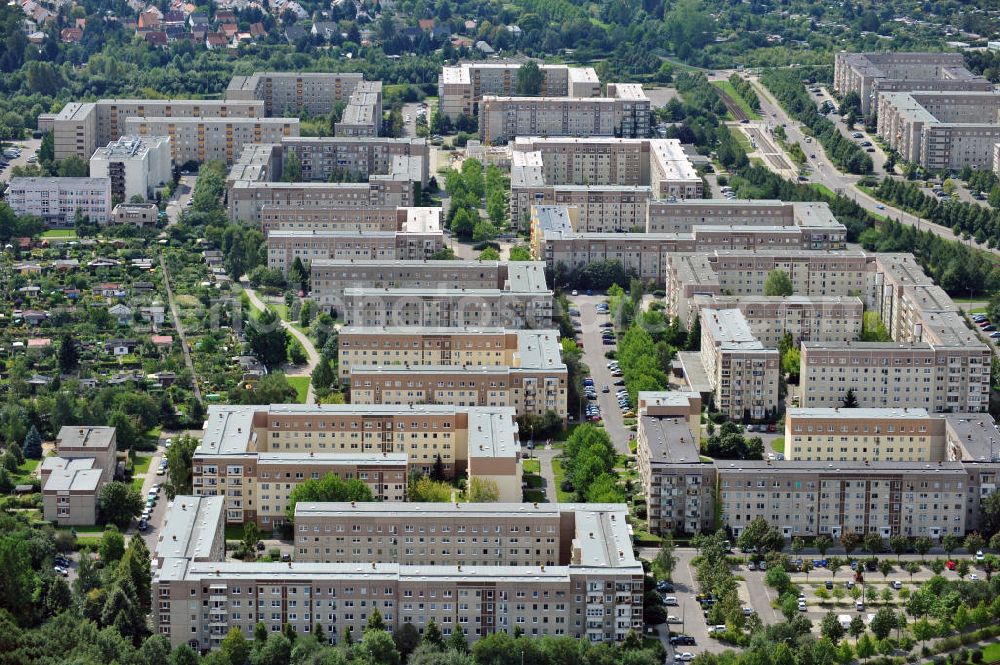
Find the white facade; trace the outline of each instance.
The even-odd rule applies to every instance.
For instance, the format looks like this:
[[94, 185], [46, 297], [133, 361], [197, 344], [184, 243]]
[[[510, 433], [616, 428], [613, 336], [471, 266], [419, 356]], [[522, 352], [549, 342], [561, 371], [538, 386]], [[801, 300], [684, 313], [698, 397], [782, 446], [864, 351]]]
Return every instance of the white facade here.
[[109, 223], [111, 208], [111, 181], [107, 178], [77, 177], [17, 177], [11, 179], [6, 196], [9, 205], [15, 213], [35, 215], [44, 219], [47, 224], [55, 226], [72, 225], [77, 211], [95, 223], [104, 224]]
[[171, 180], [171, 139], [167, 136], [125, 136], [101, 148], [98, 148], [90, 159], [90, 173], [92, 177], [102, 177], [109, 178], [111, 182], [112, 197], [117, 201], [128, 202], [135, 194], [150, 200], [155, 189], [164, 185]]

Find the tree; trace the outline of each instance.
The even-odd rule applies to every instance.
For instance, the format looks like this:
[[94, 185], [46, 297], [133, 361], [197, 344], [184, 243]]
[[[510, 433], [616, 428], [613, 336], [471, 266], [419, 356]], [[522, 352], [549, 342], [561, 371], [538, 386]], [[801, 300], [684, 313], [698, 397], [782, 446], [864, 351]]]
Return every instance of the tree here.
[[949, 557], [961, 544], [959, 537], [952, 534], [944, 536], [941, 541], [942, 547]]
[[529, 248], [523, 245], [516, 245], [510, 248], [508, 259], [510, 262], [519, 261], [531, 261], [532, 259], [531, 253]]
[[915, 538], [913, 544], [914, 550], [921, 555], [921, 559], [923, 560], [925, 556], [933, 546], [933, 542], [928, 536], [920, 536]]
[[71, 334], [67, 332], [62, 335], [60, 339], [58, 362], [61, 373], [68, 374], [78, 367], [79, 357], [76, 342]]
[[779, 566], [769, 567], [765, 575], [765, 583], [775, 589], [780, 596], [791, 587], [791, 581], [790, 577], [782, 567]]
[[487, 246], [479, 255], [479, 260], [484, 261], [499, 261], [501, 257], [499, 251], [493, 247]]
[[968, 574], [970, 570], [970, 564], [968, 559], [963, 558], [958, 560], [956, 564], [955, 571], [961, 579], [964, 579]]
[[329, 473], [318, 479], [309, 479], [295, 486], [288, 496], [288, 504], [286, 508], [286, 517], [289, 522], [294, 522], [295, 506], [299, 501], [314, 502], [370, 502], [375, 500], [374, 495], [368, 485], [358, 478], [342, 479], [337, 474]]
[[914, 561], [910, 561], [905, 563], [903, 567], [906, 572], [910, 575], [912, 582], [913, 575], [920, 571], [920, 565]]
[[821, 634], [836, 644], [844, 637], [846, 630], [841, 624], [837, 616], [831, 611], [826, 614], [821, 623]]
[[486, 478], [473, 477], [469, 482], [468, 496], [469, 502], [476, 503], [492, 503], [500, 500], [500, 491], [496, 481]]
[[848, 630], [849, 633], [855, 640], [866, 631], [866, 627], [864, 619], [861, 615], [855, 615], [851, 620]]
[[857, 408], [858, 404], [856, 396], [853, 389], [848, 389], [845, 395], [843, 403], [843, 408], [850, 409]]
[[124, 538], [121, 533], [115, 525], [111, 524], [106, 529], [103, 534], [100, 542], [99, 551], [101, 561], [106, 567], [121, 560], [125, 552], [125, 543]]
[[220, 652], [223, 654], [230, 665], [244, 665], [249, 659], [251, 650], [250, 645], [247, 641], [242, 632], [238, 627], [232, 627], [220, 644]]
[[652, 569], [659, 577], [670, 580], [678, 559], [675, 553], [675, 547], [672, 535], [668, 533], [662, 540], [660, 548], [655, 558], [652, 563]]
[[444, 640], [441, 632], [435, 621], [431, 619], [424, 631], [422, 642], [432, 646], [440, 650], [444, 648]]
[[845, 531], [841, 536], [841, 544], [844, 549], [849, 558], [851, 554], [861, 543], [861, 536], [855, 532], [851, 531]]
[[400, 665], [400, 655], [390, 634], [384, 630], [370, 630], [366, 629], [363, 637], [356, 650], [361, 656], [360, 662], [372, 665]]
[[765, 280], [764, 291], [764, 296], [791, 296], [794, 292], [794, 286], [788, 273], [779, 269], [777, 269], [770, 272]]
[[276, 368], [287, 359], [288, 334], [273, 311], [266, 309], [255, 318], [250, 320], [245, 327], [245, 333], [251, 352], [269, 369]]
[[857, 656], [865, 662], [875, 654], [876, 650], [875, 645], [867, 633], [865, 633], [857, 640], [856, 649]]
[[381, 614], [377, 608], [373, 608], [372, 612], [369, 616], [364, 630], [366, 633], [370, 631], [384, 631], [388, 630]]
[[166, 453], [167, 465], [167, 476], [168, 480], [166, 486], [168, 497], [172, 498], [179, 494], [192, 494], [192, 462], [193, 454], [199, 444], [199, 440], [187, 435], [183, 435], [175, 438], [171, 447]]
[[542, 89], [544, 75], [537, 63], [533, 61], [528, 61], [518, 68], [516, 84], [516, 92], [517, 96], [540, 96]]
[[934, 638], [936, 633], [935, 628], [925, 616], [913, 623], [910, 630], [914, 638], [920, 642], [922, 647], [927, 640]]
[[293, 150], [285, 152], [282, 168], [281, 181], [291, 183], [302, 181], [302, 169], [300, 160], [297, 153]]
[[909, 539], [901, 534], [897, 534], [889, 537], [889, 547], [897, 556], [897, 561], [899, 561], [902, 554], [906, 552], [910, 545]]
[[419, 632], [415, 626], [409, 622], [405, 622], [399, 629], [392, 634], [397, 648], [404, 660], [419, 646], [421, 638]]
[[883, 575], [884, 579], [887, 579], [888, 574], [893, 571], [893, 567], [890, 561], [885, 559], [881, 559], [879, 563], [879, 570]]
[[882, 640], [887, 638], [892, 630], [896, 627], [897, 619], [893, 610], [886, 607], [881, 607], [876, 613], [870, 623], [869, 627], [877, 640]]
[[964, 543], [964, 547], [969, 554], [975, 554], [976, 552], [980, 552], [985, 548], [986, 544], [985, 540], [980, 534], [973, 532], [966, 536]]
[[72, 155], [63, 159], [58, 162], [57, 172], [59, 177], [86, 177], [89, 173], [89, 165], [84, 159], [76, 155]]
[[820, 553], [822, 557], [826, 557], [826, 553], [833, 544], [832, 540], [829, 536], [821, 535], [814, 540], [814, 546]]
[[992, 538], [992, 536], [1000, 532], [1000, 492], [993, 491], [982, 501], [981, 508], [981, 531], [983, 535]]
[[929, 565], [932, 571], [936, 575], [941, 575], [944, 570], [946, 565], [944, 561], [939, 558], [935, 558]]
[[37, 460], [42, 458], [42, 437], [33, 423], [30, 429], [24, 439], [22, 449], [23, 454], [25, 458]]
[[132, 519], [138, 517], [142, 512], [144, 505], [144, 501], [138, 490], [130, 484], [114, 481], [103, 486], [100, 492], [98, 503], [102, 522], [106, 524], [113, 524], [124, 530], [128, 527]]
[[784, 537], [778, 529], [769, 525], [763, 517], [757, 516], [741, 533], [737, 543], [743, 551], [755, 552], [759, 554], [771, 551], [780, 551], [784, 544]]
[[246, 558], [249, 560], [255, 559], [256, 548], [256, 544], [260, 539], [260, 533], [255, 521], [244, 522], [242, 538], [242, 543]]

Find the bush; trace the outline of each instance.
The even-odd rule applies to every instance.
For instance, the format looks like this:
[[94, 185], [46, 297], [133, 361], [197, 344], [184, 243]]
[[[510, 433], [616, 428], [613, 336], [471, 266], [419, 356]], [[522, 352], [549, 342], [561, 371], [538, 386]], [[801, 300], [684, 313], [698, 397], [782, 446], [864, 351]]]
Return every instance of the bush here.
[[981, 648], [977, 648], [972, 651], [971, 659], [972, 657], [972, 662], [977, 664], [983, 662], [984, 658], [984, 654]]

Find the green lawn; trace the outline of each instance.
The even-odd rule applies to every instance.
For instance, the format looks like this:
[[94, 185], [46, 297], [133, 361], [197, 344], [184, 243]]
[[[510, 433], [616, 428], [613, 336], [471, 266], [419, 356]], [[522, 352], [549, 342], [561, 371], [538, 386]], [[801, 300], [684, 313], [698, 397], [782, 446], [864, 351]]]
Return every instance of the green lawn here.
[[523, 501], [527, 503], [542, 503], [546, 501], [545, 495], [543, 491], [536, 489], [527, 489], [523, 491]]
[[305, 403], [307, 396], [308, 388], [311, 380], [309, 376], [287, 376], [286, 378], [288, 382], [297, 392], [297, 398], [299, 403]]
[[133, 471], [134, 475], [144, 474], [148, 472], [151, 462], [153, 456], [141, 454], [135, 456], [133, 460]]
[[556, 458], [552, 460], [553, 473], [554, 475], [556, 499], [559, 503], [568, 502], [572, 502], [574, 498], [573, 494], [562, 490], [561, 485], [565, 475], [562, 467], [560, 458]]
[[145, 480], [144, 476], [138, 476], [133, 478], [131, 482], [131, 486], [137, 491], [141, 493], [143, 488], [144, 480]]
[[761, 116], [749, 106], [745, 100], [740, 96], [728, 81], [713, 81], [712, 85], [718, 88], [729, 95], [732, 99], [743, 111], [750, 120], [760, 120]]
[[784, 454], [785, 444], [783, 437], [779, 437], [772, 440], [771, 445], [773, 451]]
[[832, 199], [836, 197], [836, 195], [834, 192], [824, 185], [816, 183], [812, 183], [811, 186], [812, 188], [821, 194]]
[[224, 536], [225, 540], [234, 540], [238, 541], [243, 539], [243, 525], [226, 525], [224, 531]]
[[736, 127], [729, 126], [730, 133], [745, 152], [750, 153], [754, 151], [749, 139], [746, 135]]
[[529, 488], [534, 489], [538, 489], [542, 488], [544, 484], [544, 480], [541, 476], [533, 474], [523, 474], [523, 481]]
[[75, 229], [50, 229], [42, 233], [40, 237], [43, 238], [76, 238], [77, 236]]
[[984, 663], [992, 663], [1000, 660], [1000, 643], [994, 643], [984, 646], [983, 648]]
[[287, 306], [282, 303], [267, 303], [269, 308], [273, 310], [281, 319], [287, 321], [288, 319], [288, 310]]
[[540, 473], [540, 461], [536, 459], [527, 459], [522, 461], [523, 471], [526, 473], [531, 473], [536, 474]]

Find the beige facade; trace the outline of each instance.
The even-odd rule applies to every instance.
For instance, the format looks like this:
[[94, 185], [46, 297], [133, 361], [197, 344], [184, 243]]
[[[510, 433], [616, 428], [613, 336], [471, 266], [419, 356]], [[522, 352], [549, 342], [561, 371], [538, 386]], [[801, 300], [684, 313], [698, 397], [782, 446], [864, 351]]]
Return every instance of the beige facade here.
[[[378, 358], [362, 356], [358, 359], [371, 364], [356, 363], [340, 370], [347, 373], [352, 404], [450, 404], [456, 406], [512, 406], [518, 416], [529, 414], [541, 416], [551, 411], [565, 420], [567, 416], [567, 369], [561, 358], [558, 332], [554, 330], [532, 330], [513, 333], [515, 347], [502, 362], [464, 362], [459, 357], [446, 364], [400, 361], [389, 364], [377, 364]], [[453, 341], [446, 328], [433, 330], [423, 337], [417, 328], [406, 334], [412, 345], [444, 341], [449, 345]], [[372, 331], [367, 343], [393, 344], [373, 329], [361, 329]], [[358, 341], [341, 339], [340, 344], [349, 343]]]
[[56, 457], [45, 457], [40, 467], [44, 520], [61, 525], [95, 525], [98, 521], [100, 492], [104, 485], [113, 480], [117, 463], [117, 449], [116, 430], [112, 427], [82, 426], [64, 426], [59, 431], [56, 441]]
[[712, 389], [716, 409], [736, 421], [765, 419], [778, 410], [779, 356], [777, 349], [766, 348], [755, 337], [741, 312], [737, 309], [719, 310], [704, 308], [700, 314], [702, 336], [701, 343], [701, 361]]
[[691, 306], [692, 315], [697, 316], [701, 308], [724, 309], [738, 309], [746, 320], [754, 337], [768, 348], [777, 348], [785, 335], [791, 335], [793, 344], [803, 341], [834, 342], [845, 342], [858, 339], [862, 331], [864, 304], [859, 298], [842, 296], [821, 297], [789, 296], [740, 296], [696, 295]]
[[53, 133], [55, 157], [58, 161], [74, 154], [88, 161], [98, 146], [104, 146], [128, 133], [128, 120], [133, 118], [212, 119], [230, 118], [247, 120], [260, 119], [264, 116], [264, 103], [257, 101], [181, 100], [155, 99], [133, 100], [103, 99], [95, 102], [69, 103], [57, 114], [47, 116], [44, 120], [46, 125], [51, 125]]
[[310, 231], [282, 230], [270, 230], [267, 237], [268, 267], [279, 270], [286, 274], [297, 258], [307, 265], [315, 261], [328, 259], [357, 261], [376, 260], [380, 261], [389, 260], [415, 261], [428, 259], [444, 247], [444, 239], [442, 231], [412, 233], [395, 231]]
[[[443, 516], [429, 523], [417, 517], [412, 536], [407, 535], [406, 524], [394, 524], [375, 518], [363, 525], [337, 515], [338, 504], [316, 504], [309, 534], [295, 533], [307, 555], [317, 558], [306, 538], [319, 538], [323, 549], [327, 531], [335, 534], [338, 527], [351, 528], [351, 553], [338, 554], [335, 536], [331, 536], [330, 559], [354, 559], [353, 549], [378, 551], [381, 539], [383, 555], [364, 559], [364, 563], [315, 563], [305, 560], [268, 564], [165, 558], [155, 573], [152, 585], [155, 633], [165, 636], [174, 645], [187, 644], [196, 649], [215, 649], [232, 627], [251, 637], [258, 622], [275, 633], [288, 625], [304, 636], [319, 624], [332, 643], [349, 630], [359, 640], [371, 610], [377, 609], [392, 632], [409, 623], [421, 631], [433, 621], [446, 637], [459, 629], [471, 643], [488, 633], [519, 631], [528, 636], [566, 636], [593, 642], [621, 641], [631, 630], [642, 630], [643, 570], [633, 555], [624, 505], [597, 504], [556, 506], [519, 504], [511, 516], [487, 517], [488, 510], [505, 506], [462, 504], [454, 508], [455, 517], [443, 513], [450, 503], [424, 507]], [[463, 565], [451, 562], [472, 556], [472, 530], [490, 525], [490, 545], [479, 558], [492, 561], [491, 565]], [[498, 540], [523, 547], [529, 538], [547, 541], [516, 558], [531, 561], [530, 566], [509, 565]], [[395, 558], [431, 558], [449, 560], [447, 565], [423, 565], [383, 562]], [[550, 538], [558, 540], [557, 565], [545, 565], [549, 560]], [[466, 524], [464, 511], [479, 512], [483, 518]], [[372, 525], [372, 544], [363, 541]], [[550, 522], [555, 508], [558, 528]], [[545, 517], [528, 516], [531, 511], [542, 513]], [[510, 531], [498, 535], [496, 527]], [[416, 531], [424, 524], [424, 536]]]
[[159, 222], [159, 209], [157, 205], [153, 203], [122, 203], [115, 206], [112, 211], [112, 223], [134, 225], [140, 227], [155, 225]]
[[519, 454], [513, 408], [465, 408], [440, 405], [404, 406], [359, 405], [275, 405], [254, 407], [210, 407], [204, 437], [193, 458], [193, 492], [200, 496], [226, 496], [226, 521], [232, 523], [255, 521], [264, 528], [284, 521], [288, 495], [297, 484], [332, 473], [346, 479], [354, 477], [365, 482], [380, 501], [404, 501], [408, 470], [430, 471], [439, 457], [448, 476], [467, 470], [475, 477], [470, 457], [482, 458], [479, 468], [489, 478], [509, 486], [506, 476], [519, 477]]
[[813, 297], [822, 296], [858, 296], [868, 303], [872, 298], [875, 256], [856, 250], [834, 251], [786, 251], [776, 250], [744, 251], [716, 250], [707, 253], [687, 254], [678, 253], [668, 256], [666, 283], [667, 310], [683, 320], [691, 320], [691, 302], [695, 295], [763, 296], [766, 278], [773, 270], [782, 270], [792, 279], [794, 295]]
[[830, 408], [791, 408], [785, 415], [785, 460], [870, 462], [893, 461], [905, 462], [940, 461], [944, 459], [945, 445], [945, 420], [931, 415], [924, 408], [902, 409], [859, 408], [852, 409]]
[[787, 461], [777, 462], [742, 461], [731, 465], [718, 465], [718, 480], [722, 522], [736, 537], [758, 516], [782, 531], [786, 538], [828, 535], [836, 541], [843, 533], [854, 532], [863, 535], [874, 533], [886, 538], [895, 535], [938, 538], [948, 535], [962, 536], [965, 532], [965, 500], [969, 482], [962, 463], [948, 462], [931, 465], [908, 462], [841, 462], [821, 467], [814, 462]]
[[[495, 61], [476, 63], [462, 63], [457, 66], [443, 66], [439, 81], [439, 111], [453, 120], [464, 114], [470, 116], [478, 115], [480, 103], [485, 95], [511, 96], [517, 92], [517, 73], [522, 64]], [[583, 68], [541, 64], [540, 69], [543, 77], [541, 95], [547, 97], [596, 97], [600, 95], [600, 82], [594, 69], [589, 67]]]
[[715, 466], [710, 462], [702, 461], [699, 451], [699, 436], [694, 433], [700, 431], [701, 396], [697, 393], [673, 391], [658, 393], [639, 392], [639, 418], [637, 436], [637, 467], [646, 499], [648, 528], [656, 534], [676, 533], [697, 534], [714, 530], [714, 516]]
[[267, 116], [297, 115], [304, 111], [313, 116], [324, 116], [329, 114], [337, 102], [347, 102], [356, 88], [363, 83], [363, 75], [359, 73], [257, 72], [249, 76], [233, 76], [224, 95], [227, 100], [259, 101], [263, 103], [263, 114]]
[[930, 170], [959, 170], [966, 167], [977, 169], [990, 169], [993, 163], [993, 147], [1000, 139], [1000, 94], [989, 92], [893, 92], [880, 94], [878, 101], [878, 133], [904, 160], [918, 164]]
[[596, 136], [641, 138], [649, 134], [650, 102], [639, 84], [619, 84], [607, 85], [607, 97], [527, 97], [486, 95], [481, 100], [479, 118], [480, 138], [484, 143], [503, 144], [519, 136]]
[[896, 52], [874, 53], [850, 53], [843, 52], [835, 54], [834, 90], [842, 95], [852, 92], [859, 94], [863, 114], [870, 115], [878, 108], [878, 102], [882, 93], [924, 91], [992, 91], [992, 84], [981, 76], [976, 76], [966, 69], [963, 56], [959, 53], [906, 53]]
[[110, 220], [112, 205], [110, 178], [70, 177], [12, 177], [5, 193], [6, 202], [14, 212], [20, 215], [34, 215], [40, 217], [50, 226], [72, 226], [78, 211], [94, 223], [107, 224]]
[[[408, 210], [389, 206], [373, 207], [333, 206], [306, 209], [278, 206], [267, 206], [261, 209], [261, 230], [266, 235], [273, 229], [305, 231], [319, 230], [328, 231], [405, 231], [409, 226], [404, 222], [400, 223], [398, 210]], [[430, 209], [438, 211], [435, 216], [439, 218], [440, 209]]]
[[[645, 281], [659, 285], [664, 284], [669, 254], [721, 250], [740, 250], [744, 251], [773, 250], [838, 249], [843, 243], [835, 240], [816, 241], [813, 233], [797, 225], [781, 226], [697, 225], [689, 232], [649, 233], [598, 233], [582, 231], [581, 207], [561, 205], [533, 205], [531, 219], [531, 246], [534, 259], [544, 261], [551, 271], [561, 265], [566, 270], [580, 269], [591, 263], [615, 260]], [[641, 220], [634, 219], [626, 221], [635, 224]], [[593, 204], [585, 204], [584, 212]]]
[[191, 162], [220, 161], [228, 165], [233, 164], [248, 144], [267, 144], [279, 141], [284, 137], [297, 137], [299, 133], [299, 118], [234, 118], [194, 117], [180, 118], [157, 116], [129, 117], [126, 122], [126, 132], [141, 137], [169, 136], [173, 164], [179, 166]]

